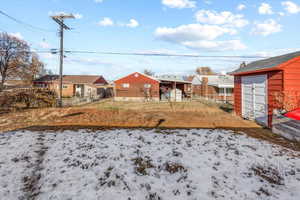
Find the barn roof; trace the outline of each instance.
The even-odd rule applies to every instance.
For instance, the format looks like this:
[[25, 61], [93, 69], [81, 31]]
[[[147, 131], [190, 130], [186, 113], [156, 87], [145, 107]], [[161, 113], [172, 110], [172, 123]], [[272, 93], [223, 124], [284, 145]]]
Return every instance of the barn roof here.
[[231, 74], [236, 74], [248, 72], [253, 72], [261, 70], [266, 70], [275, 67], [288, 61], [299, 56], [300, 56], [300, 51], [296, 51], [298, 52], [295, 52], [279, 56], [273, 57], [266, 59], [255, 61], [250, 63], [245, 66], [238, 69], [232, 72]]
[[[99, 79], [104, 77], [97, 75], [64, 75], [63, 78], [63, 82], [71, 83], [76, 84], [93, 84]], [[35, 82], [41, 82], [58, 81], [59, 79], [59, 75], [46, 75], [42, 77], [35, 80]], [[105, 79], [100, 79], [104, 82], [102, 83], [105, 84]]]

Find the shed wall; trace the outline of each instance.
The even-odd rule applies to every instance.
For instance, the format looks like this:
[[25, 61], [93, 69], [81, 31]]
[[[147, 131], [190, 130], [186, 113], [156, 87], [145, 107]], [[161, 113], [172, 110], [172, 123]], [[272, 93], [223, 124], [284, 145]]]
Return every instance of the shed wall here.
[[276, 102], [276, 96], [283, 91], [283, 71], [270, 71], [272, 72], [258, 73], [254, 73], [245, 75], [235, 76], [234, 85], [235, 83], [234, 95], [234, 99], [235, 103], [234, 107], [235, 109], [235, 113], [240, 116], [242, 116], [242, 83], [241, 81], [243, 76], [251, 76], [267, 74], [268, 80], [267, 86], [268, 92], [268, 123], [270, 128], [272, 124], [272, 118], [273, 110], [277, 108], [279, 108], [280, 105]]
[[[155, 80], [141, 74], [137, 73], [134, 73], [130, 75], [116, 81], [115, 82], [115, 89], [116, 93], [115, 96], [118, 97], [136, 97], [143, 98], [147, 96], [145, 88], [145, 84], [150, 84], [151, 88], [149, 89], [150, 97], [151, 98], [159, 98], [159, 82]], [[129, 88], [124, 88], [122, 84], [129, 84]], [[138, 74], [138, 76], [135, 75]]]

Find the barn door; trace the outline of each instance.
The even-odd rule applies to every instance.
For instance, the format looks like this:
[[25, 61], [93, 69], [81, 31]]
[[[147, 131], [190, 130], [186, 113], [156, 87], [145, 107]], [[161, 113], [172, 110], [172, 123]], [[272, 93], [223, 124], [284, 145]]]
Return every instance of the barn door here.
[[268, 126], [268, 114], [267, 93], [268, 95], [267, 88], [267, 75], [259, 75], [255, 76], [246, 76], [242, 78], [242, 111], [243, 117], [249, 119], [254, 120], [263, 125]]

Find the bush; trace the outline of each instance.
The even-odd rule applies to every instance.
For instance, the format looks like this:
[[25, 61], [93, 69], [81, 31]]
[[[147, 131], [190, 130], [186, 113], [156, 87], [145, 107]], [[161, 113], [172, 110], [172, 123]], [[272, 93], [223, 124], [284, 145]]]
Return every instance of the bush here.
[[10, 91], [7, 91], [0, 93], [0, 108], [8, 110], [7, 109], [11, 110], [14, 109], [35, 108], [48, 107], [52, 107], [56, 105], [56, 94], [55, 92], [48, 89], [32, 88], [28, 89], [18, 89]]

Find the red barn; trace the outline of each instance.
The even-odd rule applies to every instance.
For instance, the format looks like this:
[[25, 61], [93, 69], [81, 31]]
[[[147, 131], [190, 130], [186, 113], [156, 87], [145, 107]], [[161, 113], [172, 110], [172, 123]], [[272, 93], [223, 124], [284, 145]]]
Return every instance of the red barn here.
[[243, 65], [238, 69], [231, 73], [235, 76], [234, 81], [235, 87], [234, 92], [235, 110], [236, 114], [248, 119], [252, 119], [265, 126], [271, 127], [272, 121], [272, 114], [274, 109], [282, 108], [289, 110], [300, 106], [300, 51], [263, 60], [256, 61], [244, 66]]
[[140, 73], [136, 72], [129, 75], [115, 81], [115, 100], [118, 101], [126, 101], [130, 100], [135, 101], [142, 101], [146, 99], [152, 100], [155, 101], [159, 101], [159, 87], [160, 83], [159, 80], [155, 79], [156, 78]]
[[189, 99], [191, 95], [191, 82], [180, 78], [172, 75], [164, 76], [153, 77], [137, 72], [136, 72], [115, 81], [115, 100], [118, 101], [169, 101], [167, 100], [174, 101], [181, 101], [185, 99]]

